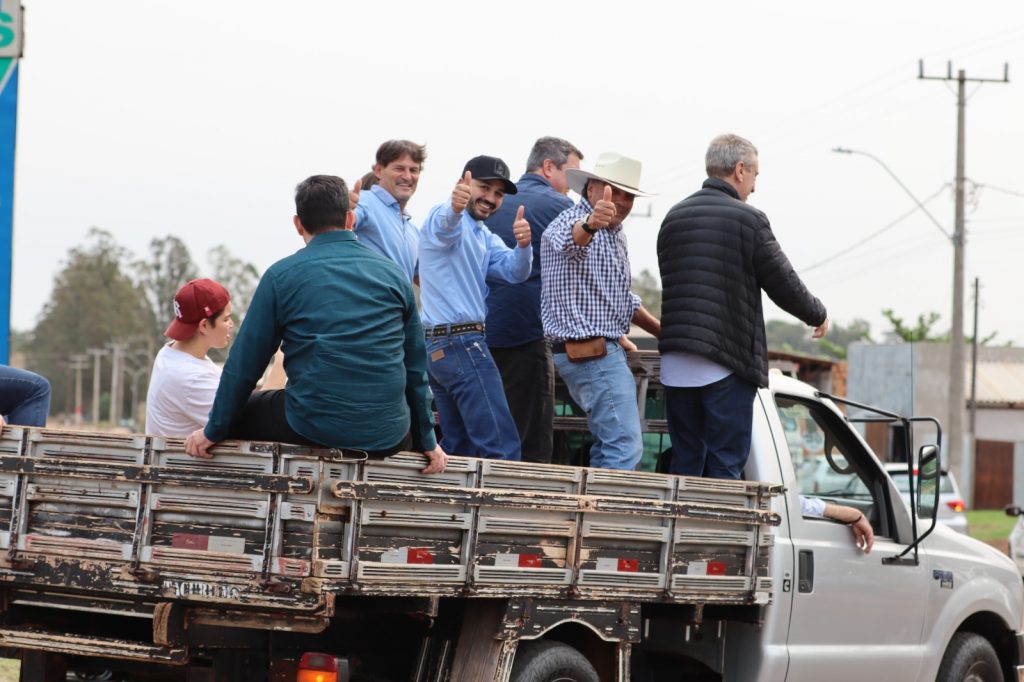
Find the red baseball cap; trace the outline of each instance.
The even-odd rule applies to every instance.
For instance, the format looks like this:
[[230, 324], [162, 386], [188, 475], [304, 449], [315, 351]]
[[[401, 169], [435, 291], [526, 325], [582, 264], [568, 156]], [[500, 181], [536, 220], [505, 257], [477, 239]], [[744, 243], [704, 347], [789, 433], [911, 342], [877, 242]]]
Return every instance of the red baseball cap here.
[[212, 279], [193, 279], [181, 287], [174, 297], [174, 308], [175, 318], [165, 330], [164, 335], [169, 338], [180, 341], [186, 340], [196, 333], [201, 320], [212, 316], [223, 310], [231, 299], [228, 291], [220, 284]]

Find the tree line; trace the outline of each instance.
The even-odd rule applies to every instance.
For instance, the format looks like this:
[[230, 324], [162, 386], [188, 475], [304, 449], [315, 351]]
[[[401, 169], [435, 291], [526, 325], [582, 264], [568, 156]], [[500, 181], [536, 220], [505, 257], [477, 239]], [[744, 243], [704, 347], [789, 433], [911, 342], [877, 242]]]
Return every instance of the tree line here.
[[139, 258], [118, 243], [110, 232], [92, 227], [84, 243], [70, 249], [55, 279], [51, 294], [31, 331], [13, 334], [12, 349], [24, 354], [26, 367], [49, 378], [52, 388], [51, 415], [63, 415], [72, 423], [77, 422], [76, 409], [85, 423], [97, 416], [104, 422], [114, 421], [141, 430], [144, 426], [136, 421], [140, 405], [144, 403], [151, 364], [160, 345], [166, 342], [162, 332], [173, 317], [173, 296], [181, 285], [191, 279], [205, 275], [222, 283], [231, 292], [234, 314], [241, 321], [261, 274], [254, 265], [235, 258], [223, 244], [207, 252], [208, 269], [201, 271], [184, 242], [172, 235], [151, 240], [147, 256]]

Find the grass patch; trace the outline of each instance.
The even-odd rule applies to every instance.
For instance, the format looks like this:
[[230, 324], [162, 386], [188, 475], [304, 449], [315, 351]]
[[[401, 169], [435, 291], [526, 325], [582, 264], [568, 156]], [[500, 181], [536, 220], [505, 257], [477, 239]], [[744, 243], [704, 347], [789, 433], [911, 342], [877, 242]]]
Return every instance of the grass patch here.
[[18, 682], [20, 666], [20, 661], [16, 659], [4, 658], [0, 658], [0, 682]]
[[1016, 522], [1018, 518], [1008, 516], [1001, 510], [970, 510], [966, 512], [968, 520], [970, 536], [986, 542], [999, 541], [1005, 541]]

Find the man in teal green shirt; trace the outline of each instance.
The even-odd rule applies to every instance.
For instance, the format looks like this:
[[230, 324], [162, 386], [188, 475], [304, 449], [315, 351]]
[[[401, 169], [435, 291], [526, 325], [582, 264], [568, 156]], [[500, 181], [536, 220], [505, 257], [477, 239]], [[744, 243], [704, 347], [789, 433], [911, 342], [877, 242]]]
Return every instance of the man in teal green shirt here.
[[[210, 458], [209, 447], [226, 438], [287, 442], [364, 450], [372, 456], [383, 456], [415, 446], [430, 458], [424, 473], [443, 472], [448, 457], [435, 441], [426, 370], [424, 335], [410, 282], [396, 265], [359, 242], [352, 231], [354, 215], [349, 209], [348, 189], [340, 177], [317, 175], [297, 186], [295, 227], [307, 246], [270, 267], [261, 279], [225, 365], [208, 422], [188, 437], [185, 448], [190, 455]], [[253, 393], [256, 383], [280, 344], [289, 381], [286, 389]]]

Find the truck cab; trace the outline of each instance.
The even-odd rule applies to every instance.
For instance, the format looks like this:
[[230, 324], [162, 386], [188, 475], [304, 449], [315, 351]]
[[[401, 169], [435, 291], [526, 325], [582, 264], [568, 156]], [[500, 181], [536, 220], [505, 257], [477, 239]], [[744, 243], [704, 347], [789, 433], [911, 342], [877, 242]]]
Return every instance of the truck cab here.
[[[747, 479], [781, 483], [787, 492], [773, 501], [782, 521], [776, 531], [771, 565], [775, 588], [761, 624], [727, 623], [718, 669], [724, 680], [780, 680], [795, 681], [842, 680], [1020, 680], [1022, 593], [1020, 577], [1011, 561], [993, 548], [934, 523], [926, 481], [918, 481], [919, 518], [915, 518], [882, 465], [836, 402], [806, 384], [773, 372], [769, 388], [760, 390], [756, 399], [751, 453], [746, 470]], [[827, 519], [802, 516], [800, 496], [816, 496], [829, 502], [856, 507], [870, 520], [875, 532], [874, 549], [867, 555], [855, 546], [850, 528]]]

